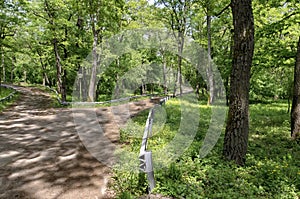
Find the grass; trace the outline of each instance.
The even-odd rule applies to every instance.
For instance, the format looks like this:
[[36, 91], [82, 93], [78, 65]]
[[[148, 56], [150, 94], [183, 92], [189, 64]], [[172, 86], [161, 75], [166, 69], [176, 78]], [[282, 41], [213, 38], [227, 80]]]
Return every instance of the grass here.
[[[153, 129], [154, 135], [149, 141], [148, 145], [153, 152], [156, 186], [153, 192], [177, 198], [273, 198], [289, 198], [298, 199], [300, 196], [300, 146], [290, 139], [290, 134], [289, 130], [290, 124], [289, 115], [287, 112], [287, 104], [281, 102], [277, 102], [261, 104], [251, 104], [250, 109], [250, 127], [249, 144], [246, 165], [243, 167], [239, 167], [230, 162], [223, 160], [222, 155], [222, 149], [224, 134], [224, 129], [217, 143], [211, 152], [204, 158], [199, 158], [199, 150], [203, 144], [203, 140], [208, 129], [211, 115], [211, 108], [204, 105], [197, 106], [200, 112], [200, 116], [199, 127], [192, 143], [184, 153], [171, 162], [154, 162], [160, 160], [154, 156], [171, 141], [177, 133], [181, 119], [180, 103], [175, 99], [171, 99], [166, 105], [164, 115], [167, 120], [157, 119], [161, 122], [154, 125]], [[144, 174], [130, 170], [121, 169], [117, 166], [114, 170], [113, 182], [111, 186], [115, 191], [119, 198], [135, 198], [139, 196], [147, 194], [147, 182]], [[126, 151], [134, 154], [134, 158], [138, 157], [142, 134], [148, 112], [144, 111], [134, 118], [128, 126], [121, 131], [121, 140], [123, 155]]]
[[[80, 104], [79, 102], [77, 105], [75, 100], [75, 104], [69, 105], [69, 107], [76, 108], [98, 108], [116, 106], [129, 103], [130, 102], [135, 102], [143, 100], [146, 100], [150, 98], [149, 96], [141, 96], [141, 97], [129, 99], [123, 101], [117, 102], [112, 102], [106, 101], [103, 103], [94, 103]], [[102, 101], [98, 101], [96, 102], [100, 102]]]
[[7, 96], [11, 93], [13, 92], [13, 90], [8, 88], [0, 87], [0, 99], [1, 99]]
[[[10, 100], [2, 101], [0, 103], [0, 112], [5, 109], [5, 108], [9, 106], [17, 99], [18, 95], [19, 94], [15, 94]], [[0, 87], [0, 99], [7, 97], [9, 95], [15, 91], [13, 90], [8, 88]]]

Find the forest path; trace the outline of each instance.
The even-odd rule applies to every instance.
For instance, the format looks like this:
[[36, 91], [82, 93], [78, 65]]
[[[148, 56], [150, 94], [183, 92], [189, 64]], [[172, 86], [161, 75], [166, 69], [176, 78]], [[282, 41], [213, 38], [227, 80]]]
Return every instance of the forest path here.
[[[36, 88], [15, 87], [21, 95], [19, 100], [0, 114], [0, 198], [9, 199], [23, 198], [46, 199], [70, 199], [107, 198], [111, 197], [106, 192], [107, 182], [109, 181], [110, 169], [95, 158], [89, 153], [81, 141], [76, 129], [77, 128], [73, 118], [74, 111], [70, 108], [52, 108], [51, 105], [53, 101], [49, 95], [42, 91]], [[149, 100], [127, 103], [130, 114], [119, 111], [119, 115], [112, 115], [112, 107], [92, 109], [87, 109], [96, 113], [98, 122], [101, 126], [104, 132], [113, 143], [117, 142], [119, 138], [119, 127], [125, 124], [127, 120], [135, 114], [142, 110], [147, 109], [154, 105]], [[123, 105], [118, 105], [118, 110], [125, 110]], [[90, 120], [95, 123], [95, 118]]]

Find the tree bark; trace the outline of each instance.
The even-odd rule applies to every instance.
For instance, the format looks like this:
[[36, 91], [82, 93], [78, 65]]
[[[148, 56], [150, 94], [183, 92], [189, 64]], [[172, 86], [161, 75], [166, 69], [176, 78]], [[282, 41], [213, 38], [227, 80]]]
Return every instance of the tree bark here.
[[168, 93], [167, 82], [167, 61], [165, 56], [163, 56], [163, 81], [164, 93], [165, 97]]
[[5, 68], [4, 55], [4, 51], [2, 47], [1, 61], [2, 73], [2, 81], [5, 82], [6, 80], [6, 72]]
[[177, 88], [178, 76], [179, 72], [178, 71], [178, 67], [177, 70], [173, 72], [174, 80], [174, 86], [173, 93], [173, 97], [176, 97]]
[[95, 29], [97, 28], [95, 26], [93, 17], [90, 18], [92, 18], [92, 22], [93, 26], [92, 27], [93, 37], [93, 41], [92, 58], [92, 64], [90, 80], [89, 84], [88, 95], [88, 101], [93, 102], [95, 101], [96, 90], [97, 74], [97, 62], [98, 64], [97, 57], [98, 59], [97, 52], [98, 39], [99, 31]]
[[244, 165], [248, 144], [249, 120], [249, 99], [250, 77], [250, 71], [252, 63], [254, 47], [254, 23], [251, 0], [232, 0], [231, 5], [233, 17], [234, 31], [234, 39], [233, 62], [230, 80], [230, 93], [229, 100], [230, 100], [227, 124], [225, 133], [223, 153], [224, 157], [228, 160], [232, 160], [239, 165]]
[[16, 57], [17, 56], [13, 55], [12, 60], [12, 66], [10, 76], [10, 81], [12, 84], [14, 80], [14, 76], [15, 66], [17, 62]]
[[50, 82], [47, 74], [46, 67], [46, 66], [43, 61], [42, 57], [42, 53], [38, 50], [36, 51], [39, 56], [39, 60], [42, 68], [43, 82], [43, 86], [50, 85]]
[[178, 77], [177, 75], [178, 80], [180, 95], [181, 96], [183, 92], [182, 87], [182, 56], [184, 45], [184, 33], [180, 32], [178, 34]]
[[291, 115], [291, 135], [293, 139], [298, 140], [299, 140], [300, 136], [300, 36], [299, 39], [297, 49], [296, 61], [294, 71], [294, 80], [293, 97]]
[[58, 41], [55, 37], [53, 40], [53, 47], [55, 55], [56, 67], [57, 79], [57, 83], [58, 93], [62, 94], [61, 95], [62, 101], [66, 101], [65, 96], [66, 96], [64, 92], [66, 91], [63, 88], [62, 73], [62, 69], [61, 60], [58, 49]]
[[[209, 90], [208, 105], [210, 105], [214, 103], [215, 96], [214, 79], [211, 62], [211, 17], [208, 13], [207, 16], [207, 31], [208, 49], [208, 64], [206, 72], [207, 74]], [[209, 10], [208, 11], [209, 13]]]

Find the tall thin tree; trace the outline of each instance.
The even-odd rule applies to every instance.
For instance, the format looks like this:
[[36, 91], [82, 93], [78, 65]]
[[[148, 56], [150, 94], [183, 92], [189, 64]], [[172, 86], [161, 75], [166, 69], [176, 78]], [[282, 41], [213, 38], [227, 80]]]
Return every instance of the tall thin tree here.
[[189, 19], [191, 12], [191, 8], [194, 2], [193, 0], [185, 0], [181, 1], [175, 0], [158, 0], [157, 2], [159, 6], [162, 6], [163, 16], [172, 30], [175, 37], [177, 41], [177, 48], [178, 52], [177, 59], [177, 81], [175, 81], [174, 92], [173, 90], [173, 95], [176, 95], [177, 89], [177, 85], [179, 88], [179, 92], [181, 96], [183, 92], [182, 83], [182, 67], [183, 61], [182, 54], [184, 49], [185, 41], [185, 37], [188, 31], [189, 23]]

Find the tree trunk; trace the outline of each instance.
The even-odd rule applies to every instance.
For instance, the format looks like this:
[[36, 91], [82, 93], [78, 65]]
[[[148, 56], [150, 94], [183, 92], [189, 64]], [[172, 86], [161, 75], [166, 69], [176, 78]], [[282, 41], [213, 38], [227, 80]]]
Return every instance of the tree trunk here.
[[24, 81], [26, 84], [27, 80], [27, 71], [25, 70], [23, 74], [24, 76]]
[[[115, 80], [116, 84], [115, 91], [114, 95], [118, 98], [120, 97], [120, 86], [121, 82], [119, 80], [120, 78], [118, 73], [116, 73], [116, 82]], [[116, 59], [116, 62], [117, 68], [120, 68], [120, 60], [118, 59]]]
[[49, 85], [50, 83], [48, 76], [47, 77], [46, 67], [43, 61], [41, 52], [37, 50], [37, 52], [39, 56], [40, 63], [42, 68], [43, 82], [43, 86], [46, 86], [46, 84]]
[[[64, 92], [62, 78], [62, 69], [61, 60], [58, 50], [58, 41], [55, 37], [55, 39], [53, 39], [53, 45], [55, 56], [56, 66], [57, 72], [56, 70], [57, 74], [57, 83], [58, 93], [60, 93], [62, 98], [63, 98], [64, 98], [65, 94], [66, 93], [62, 93]], [[63, 99], [62, 99], [62, 101], [66, 101]]]
[[167, 56], [163, 55], [163, 81], [164, 95], [166, 96], [168, 94], [167, 81], [167, 62], [166, 57]]
[[211, 62], [211, 17], [208, 13], [207, 18], [207, 30], [208, 48], [208, 64], [206, 72], [207, 73], [208, 83], [209, 90], [208, 105], [209, 105], [213, 104], [215, 97], [214, 79]]
[[291, 115], [291, 135], [293, 139], [298, 140], [299, 140], [300, 136], [300, 36], [299, 38], [297, 50], [296, 60], [294, 72], [294, 82], [293, 97]]
[[176, 72], [175, 70], [173, 73], [174, 77], [174, 86], [173, 93], [173, 97], [176, 97], [177, 88], [178, 76], [179, 72], [178, 71], [178, 67]]
[[143, 78], [141, 82], [142, 84], [140, 88], [140, 95], [142, 95], [146, 94], [145, 86], [146, 88], [146, 86], [144, 82], [144, 80]]
[[[1, 69], [3, 67], [4, 63], [3, 64], [4, 61], [3, 56], [4, 58], [4, 54], [2, 49], [1, 54]], [[0, 86], [2, 83], [2, 72], [0, 68]], [[0, 88], [1, 90], [1, 86]]]
[[81, 86], [81, 90], [80, 88], [81, 92], [80, 90], [81, 93], [82, 101], [85, 102], [87, 101], [88, 97], [87, 89], [86, 89], [88, 84], [86, 70], [88, 70], [84, 67], [82, 67], [82, 71]]
[[96, 89], [97, 75], [97, 62], [98, 64], [97, 57], [98, 59], [97, 53], [98, 37], [98, 31], [94, 29], [96, 28], [93, 25], [93, 41], [92, 58], [92, 64], [90, 80], [89, 84], [88, 95], [88, 99], [90, 102], [94, 102], [95, 100]]
[[181, 96], [183, 92], [182, 87], [182, 54], [184, 46], [184, 33], [180, 32], [178, 34], [178, 42], [179, 40], [178, 45], [178, 74], [177, 79], [178, 77], [178, 83], [179, 87], [180, 95]]
[[236, 164], [240, 165], [244, 165], [248, 144], [249, 120], [249, 99], [250, 77], [250, 71], [252, 62], [254, 47], [254, 22], [252, 10], [251, 0], [231, 0], [231, 6], [233, 15], [234, 33], [234, 41], [233, 62], [230, 80], [230, 95], [229, 100], [230, 100], [227, 124], [225, 133], [223, 154], [226, 159], [235, 161]]
[[[229, 101], [230, 87], [229, 82], [230, 84], [230, 78], [229, 76], [231, 75], [226, 75], [225, 82], [224, 80], [226, 92], [226, 106], [229, 106]], [[233, 60], [234, 43], [234, 31], [232, 28], [231, 32], [230, 43], [230, 51], [229, 56], [230, 54], [230, 59]]]
[[63, 102], [66, 102], [67, 98], [66, 100], [67, 96], [67, 71], [65, 70], [63, 71], [62, 82], [62, 88], [61, 97]]
[[10, 82], [13, 83], [14, 81], [14, 77], [15, 65], [17, 62], [15, 54], [12, 59], [12, 67], [10, 75]]
[[6, 72], [5, 68], [4, 55], [4, 51], [2, 47], [1, 63], [2, 69], [2, 81], [5, 82], [6, 80]]

